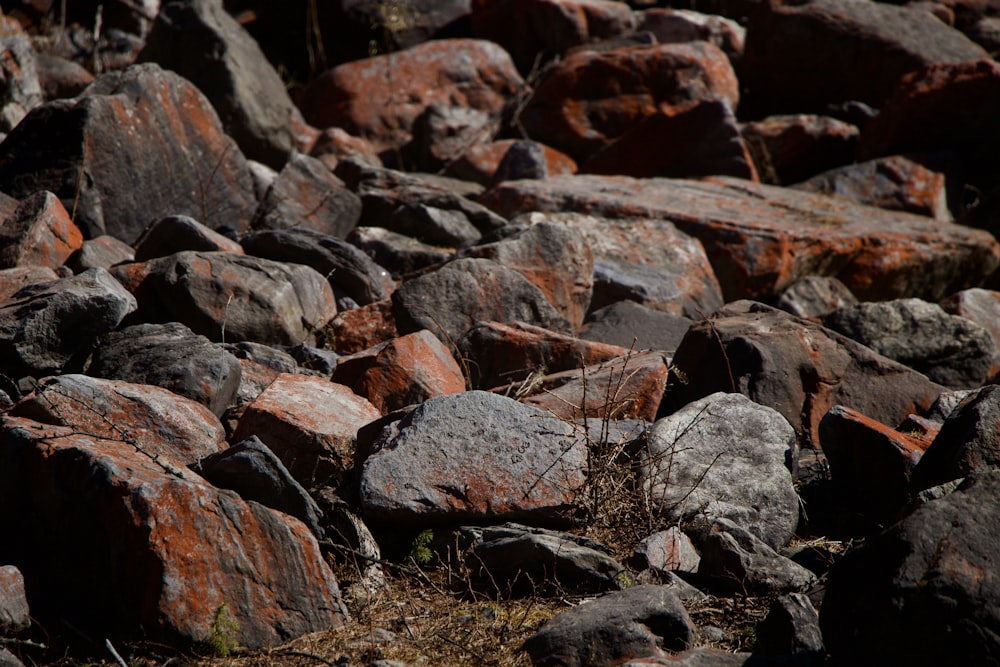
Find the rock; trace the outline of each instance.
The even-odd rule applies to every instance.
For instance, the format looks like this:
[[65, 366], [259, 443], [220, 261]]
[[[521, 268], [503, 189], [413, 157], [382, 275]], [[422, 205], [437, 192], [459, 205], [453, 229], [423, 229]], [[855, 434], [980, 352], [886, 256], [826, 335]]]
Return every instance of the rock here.
[[365, 399], [352, 393], [349, 388], [322, 378], [293, 374], [281, 374], [245, 410], [231, 438], [236, 442], [255, 435], [275, 453], [298, 481], [307, 486], [322, 484], [336, 487], [342, 483], [355, 463], [355, 446], [358, 429], [380, 417], [379, 411]]
[[531, 377], [542, 374], [578, 369], [625, 356], [629, 349], [597, 343], [590, 343], [568, 336], [519, 322], [504, 324], [496, 322], [480, 322], [471, 327], [457, 343], [459, 354], [468, 366], [473, 388], [488, 389], [506, 386], [513, 388], [532, 381]]
[[59, 280], [59, 276], [52, 268], [31, 265], [7, 269], [0, 269], [0, 304], [8, 300], [24, 286], [49, 283]]
[[388, 298], [396, 287], [387, 270], [377, 264], [355, 246], [331, 236], [303, 228], [253, 232], [243, 238], [242, 245], [248, 254], [272, 260], [309, 266], [327, 279], [336, 297], [349, 297], [358, 304], [365, 305]]
[[[149, 223], [168, 215], [189, 215], [210, 226], [225, 225], [237, 229], [246, 228], [255, 205], [247, 163], [233, 141], [224, 134], [214, 110], [197, 89], [177, 75], [150, 63], [102, 75], [75, 100], [51, 102], [34, 110], [4, 141], [0, 155], [0, 189], [16, 197], [25, 197], [43, 188], [57, 194], [68, 211], [76, 212], [72, 219], [88, 238], [108, 233], [128, 243], [134, 242]], [[124, 150], [132, 157], [122, 160]]]
[[460, 157], [469, 147], [490, 140], [496, 129], [496, 123], [489, 113], [473, 108], [440, 104], [431, 104], [414, 120], [412, 143], [407, 147], [417, 169], [428, 172], [437, 172]]
[[533, 179], [544, 179], [548, 177], [548, 163], [543, 144], [529, 140], [519, 140], [514, 142], [504, 154], [497, 166], [491, 180], [491, 184], [497, 183], [508, 180]]
[[321, 525], [322, 513], [318, 505], [292, 476], [278, 457], [254, 435], [229, 448], [203, 458], [189, 467], [217, 487], [236, 491], [244, 500], [257, 502], [301, 520], [319, 540], [325, 536]]
[[777, 599], [772, 603], [767, 615], [757, 628], [757, 639], [754, 646], [754, 654], [779, 656], [793, 654], [810, 654], [815, 658], [817, 664], [823, 664], [825, 654], [818, 613], [807, 596], [800, 593], [790, 593]]
[[111, 333], [104, 337], [94, 353], [86, 370], [87, 374], [96, 377], [158, 386], [202, 404], [219, 416], [233, 403], [241, 382], [241, 369], [238, 359], [218, 345], [194, 333], [182, 324], [174, 322], [165, 324], [142, 324], [128, 327]]
[[796, 189], [848, 198], [861, 204], [927, 216], [943, 222], [951, 222], [952, 216], [948, 208], [944, 173], [927, 168], [914, 159], [897, 155], [849, 165], [823, 172], [792, 186]]
[[837, 499], [839, 527], [853, 534], [860, 532], [869, 533], [896, 521], [910, 497], [910, 481], [914, 468], [927, 448], [927, 444], [843, 406], [834, 406], [822, 419], [819, 426], [820, 444], [828, 462]]
[[505, 323], [517, 320], [566, 334], [572, 329], [569, 324], [546, 299], [541, 290], [515, 271], [487, 259], [464, 258], [452, 261], [437, 270], [404, 283], [392, 294], [393, 310], [400, 332], [411, 332], [421, 328], [429, 329], [446, 344], [454, 344], [471, 326], [481, 321], [494, 321]]
[[946, 313], [966, 318], [986, 329], [995, 344], [997, 351], [994, 356], [991, 371], [991, 376], [996, 375], [1000, 370], [1000, 292], [978, 288], [972, 288], [952, 294], [940, 304]]
[[42, 53], [35, 53], [35, 66], [44, 101], [73, 98], [82, 92], [95, 78], [93, 74], [81, 65], [69, 59], [54, 54]]
[[187, 251], [145, 262], [115, 267], [112, 272], [135, 294], [140, 306], [138, 317], [148, 321], [177, 321], [214, 341], [250, 341], [291, 345], [315, 342], [315, 333], [337, 313], [333, 293], [323, 276], [308, 266], [282, 263], [260, 258], [221, 252], [197, 252]]
[[299, 371], [297, 363], [289, 354], [268, 346], [250, 342], [242, 342], [235, 344], [224, 344], [223, 348], [238, 359], [241, 367], [241, 376], [240, 385], [233, 402], [233, 406], [225, 415], [226, 421], [232, 421], [230, 431], [235, 430], [235, 423], [242, 414], [242, 409], [254, 400], [283, 373], [295, 373]]
[[[787, 111], [818, 112], [827, 104], [855, 100], [880, 108], [903, 75], [933, 63], [957, 63], [982, 58], [985, 52], [959, 32], [921, 9], [849, 0], [811, 0], [802, 4], [761, 7], [750, 15], [742, 68], [742, 83], [750, 90], [744, 111], [753, 115]], [[872, 71], [871, 62], [879, 62], [878, 71]]]
[[779, 554], [752, 532], [725, 518], [718, 518], [713, 521], [703, 543], [697, 576], [706, 582], [718, 594], [740, 594], [756, 596], [805, 591], [818, 580], [810, 571]]
[[56, 268], [65, 264], [72, 254], [82, 248], [83, 238], [81, 232], [72, 222], [69, 215], [57, 197], [51, 193], [43, 191], [27, 197], [17, 207], [14, 213], [4, 221], [0, 234], [0, 269], [31, 265]]
[[744, 48], [746, 30], [737, 21], [717, 15], [682, 9], [657, 8], [653, 7], [639, 13], [637, 31], [647, 31], [654, 35], [658, 43], [676, 43], [698, 41], [708, 41], [721, 49], [734, 64], [741, 58]]
[[[446, 168], [446, 173], [456, 177], [476, 182], [486, 186], [505, 180], [515, 180], [513, 176], [528, 176], [572, 174], [577, 172], [577, 165], [569, 156], [548, 146], [529, 140], [501, 139], [493, 142], [474, 144]], [[499, 176], [500, 166], [512, 148], [516, 150]], [[544, 166], [537, 161], [536, 147], [540, 147], [544, 158]]]
[[28, 602], [26, 596], [24, 578], [19, 569], [11, 564], [0, 567], [0, 631], [5, 637], [16, 634], [28, 629], [31, 624]]
[[537, 632], [526, 640], [521, 648], [528, 653], [534, 667], [627, 664], [630, 659], [665, 655], [664, 650], [679, 651], [692, 644], [695, 636], [695, 627], [675, 593], [667, 587], [646, 585], [608, 594], [553, 617]]
[[466, 380], [459, 365], [445, 346], [426, 329], [388, 341], [368, 350], [339, 358], [331, 380], [350, 387], [357, 394], [368, 399], [380, 413], [386, 414], [424, 401], [432, 397], [463, 392], [466, 388]]
[[100, 336], [116, 328], [126, 315], [136, 309], [136, 300], [105, 269], [90, 269], [80, 275], [40, 284], [26, 285], [0, 306], [0, 361], [6, 374], [15, 377], [57, 374], [70, 364], [81, 362]]
[[292, 346], [275, 346], [276, 348], [288, 353], [295, 361], [297, 365], [295, 372], [304, 372], [304, 374], [329, 378], [340, 359], [340, 355], [333, 351], [300, 344]]
[[[509, 219], [524, 211], [573, 212], [618, 219], [668, 219], [681, 231], [699, 238], [711, 262], [727, 302], [740, 298], [774, 299], [784, 288], [807, 275], [836, 276], [861, 300], [880, 300], [909, 296], [935, 300], [983, 281], [1000, 261], [1000, 247], [991, 236], [956, 225], [944, 225], [923, 217], [849, 204], [842, 200], [728, 178], [695, 181], [598, 176], [561, 176], [539, 181], [526, 180], [498, 184], [478, 200]], [[595, 258], [601, 255], [594, 243]]]
[[857, 300], [848, 288], [840, 281], [832, 277], [807, 276], [784, 289], [776, 303], [778, 308], [798, 317], [807, 318], [819, 318], [835, 310], [857, 304]]
[[785, 545], [795, 531], [799, 518], [798, 500], [787, 464], [795, 446], [795, 433], [786, 420], [775, 410], [752, 402], [742, 395], [716, 393], [691, 403], [678, 412], [655, 423], [638, 453], [638, 482], [654, 508], [672, 523], [678, 523], [690, 534], [705, 533], [717, 518], [724, 518], [747, 530], [775, 550]]
[[35, 52], [27, 35], [5, 35], [0, 41], [0, 105], [0, 132], [8, 133], [20, 122], [29, 111], [43, 103], [43, 94], [37, 69]]
[[631, 300], [623, 300], [604, 307], [590, 313], [576, 334], [583, 340], [598, 342], [639, 350], [651, 349], [663, 351], [667, 356], [672, 356], [692, 322], [686, 317], [653, 310]]
[[669, 388], [665, 401], [671, 410], [717, 391], [738, 391], [757, 403], [778, 410], [794, 428], [802, 447], [819, 448], [818, 430], [820, 421], [830, 408], [839, 404], [853, 409], [883, 424], [896, 424], [912, 413], [923, 413], [945, 389], [914, 370], [879, 355], [870, 349], [818, 325], [763, 305], [750, 302], [735, 302], [716, 312], [712, 318], [693, 324], [673, 357], [674, 377], [686, 379]]
[[163, 465], [170, 468], [175, 467], [171, 460], [186, 465], [218, 451], [225, 446], [225, 432], [219, 420], [205, 406], [159, 387], [71, 374], [43, 379], [30, 394], [16, 404], [9, 414], [45, 424], [70, 428], [73, 432], [111, 441], [118, 441], [154, 462], [164, 461]]
[[70, 429], [6, 417], [0, 455], [0, 531], [20, 538], [0, 544], [0, 560], [16, 564], [24, 574], [33, 614], [47, 627], [63, 618], [88, 635], [117, 641], [135, 639], [187, 646], [211, 639], [214, 619], [227, 616], [235, 623], [227, 630], [235, 643], [249, 649], [277, 646], [303, 634], [338, 627], [348, 620], [335, 580], [309, 530], [297, 520], [215, 488], [181, 466], [168, 471], [127, 443]]
[[995, 661], [1000, 653], [1000, 624], [995, 607], [988, 602], [998, 595], [995, 559], [995, 538], [999, 509], [995, 500], [1000, 489], [1000, 472], [992, 470], [974, 474], [955, 492], [924, 505], [904, 519], [843, 557], [830, 571], [819, 619], [825, 644], [832, 658], [857, 665], [878, 665], [890, 660], [912, 665], [929, 666], [955, 661], [965, 664], [985, 664]]
[[405, 522], [412, 527], [444, 521], [507, 520], [565, 524], [572, 515], [574, 500], [585, 482], [587, 459], [585, 442], [576, 434], [573, 426], [542, 411], [494, 394], [476, 391], [429, 399], [397, 421], [383, 427], [361, 468], [359, 496], [364, 513], [374, 519]]
[[822, 172], [852, 163], [859, 132], [856, 126], [825, 116], [800, 114], [771, 116], [760, 121], [744, 123], [741, 129], [742, 137], [754, 156], [757, 168], [766, 182], [777, 184], [788, 184], [797, 183]]
[[898, 299], [879, 303], [861, 303], [842, 307], [823, 316], [822, 321], [825, 326], [865, 345], [882, 355], [904, 364], [926, 375], [933, 381], [954, 389], [967, 389], [980, 387], [989, 377], [997, 347], [986, 329], [967, 319], [947, 314], [940, 306], [917, 299]]
[[526, 75], [546, 61], [563, 54], [572, 47], [621, 35], [632, 29], [636, 19], [630, 8], [622, 4], [605, 0], [571, 0], [567, 2], [556, 0], [473, 0], [471, 20], [473, 32], [477, 37], [497, 42], [510, 53], [519, 70]]
[[393, 312], [392, 300], [386, 299], [357, 308], [340, 312], [323, 330], [325, 345], [343, 354], [350, 354], [362, 351], [399, 336]]
[[120, 263], [126, 263], [134, 261], [135, 256], [133, 248], [117, 238], [107, 235], [102, 235], [92, 239], [84, 240], [80, 250], [69, 260], [75, 273], [82, 273], [88, 269], [96, 268], [109, 269], [113, 266]]
[[656, 532], [641, 540], [636, 546], [631, 561], [638, 570], [650, 569], [659, 572], [664, 572], [680, 571], [688, 573], [697, 573], [700, 556], [688, 536], [675, 525], [666, 530]]
[[452, 258], [454, 253], [425, 243], [414, 238], [379, 227], [357, 227], [348, 234], [346, 241], [355, 246], [374, 260], [376, 264], [386, 267], [393, 279], [398, 280], [437, 264], [442, 263]]
[[17, 657], [5, 648], [0, 648], [0, 667], [24, 667], [24, 663], [20, 661]]
[[255, 41], [225, 10], [221, 0], [164, 1], [137, 60], [155, 62], [165, 69], [173, 70], [196, 85], [207, 97], [218, 114], [226, 133], [234, 139], [247, 157], [280, 169], [294, 149], [292, 116], [296, 111], [283, 82]]
[[1000, 51], [1000, 20], [995, 16], [984, 16], [978, 20], [972, 25], [963, 30], [968, 37], [989, 52], [991, 56], [995, 58]]
[[401, 51], [347, 63], [329, 70], [306, 86], [298, 97], [298, 103], [306, 120], [317, 128], [336, 126], [372, 142], [381, 150], [401, 147], [409, 140], [414, 121], [430, 104], [441, 103], [474, 109], [499, 116], [508, 98], [517, 93], [523, 82], [506, 52], [499, 45], [483, 40], [447, 39], [417, 45]]
[[339, 127], [331, 127], [320, 131], [309, 154], [324, 163], [331, 171], [335, 170], [341, 160], [353, 160], [371, 167], [380, 168], [384, 166], [375, 147], [368, 140], [351, 135]]
[[706, 42], [694, 42], [689, 44], [670, 44], [624, 48], [603, 52], [585, 51], [571, 55], [554, 66], [541, 81], [519, 117], [520, 124], [533, 138], [566, 153], [579, 162], [608, 145], [645, 117], [695, 102], [718, 98], [726, 100], [732, 109], [737, 106], [739, 95], [736, 77], [726, 56], [716, 47]]
[[245, 253], [240, 244], [208, 228], [189, 216], [175, 215], [163, 218], [150, 224], [135, 243], [135, 260], [140, 262], [184, 251], [223, 252], [238, 254]]
[[358, 196], [346, 188], [343, 182], [338, 178], [318, 159], [300, 154], [294, 154], [267, 189], [251, 224], [254, 229], [276, 229], [303, 228], [342, 239], [357, 225], [361, 217], [362, 205]]

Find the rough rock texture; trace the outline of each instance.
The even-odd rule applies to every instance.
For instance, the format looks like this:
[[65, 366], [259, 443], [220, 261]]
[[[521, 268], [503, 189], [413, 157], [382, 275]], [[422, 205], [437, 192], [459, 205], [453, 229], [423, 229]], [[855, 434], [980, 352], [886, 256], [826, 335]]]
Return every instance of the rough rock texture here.
[[133, 247], [114, 237], [107, 235], [103, 235], [84, 241], [81, 248], [71, 259], [71, 267], [77, 274], [92, 268], [98, 268], [109, 269], [116, 264], [133, 261], [135, 256]]
[[590, 313], [577, 334], [583, 340], [599, 342], [638, 350], [651, 349], [663, 351], [671, 357], [683, 338], [692, 321], [686, 317], [653, 310], [633, 301], [623, 299]]
[[6, 34], [0, 41], [0, 132], [7, 133], [21, 121], [27, 113], [43, 103], [43, 94], [38, 73], [37, 58], [28, 35]]
[[717, 393], [691, 403], [678, 412], [655, 423], [638, 455], [639, 482], [656, 509], [672, 521], [677, 521], [689, 532], [704, 532], [716, 518], [725, 518], [746, 529], [773, 548], [783, 547], [795, 530], [799, 519], [798, 500], [786, 462], [795, 446], [795, 433], [786, 420], [775, 410], [752, 402], [742, 395]]
[[760, 121], [745, 123], [740, 130], [757, 161], [757, 167], [766, 182], [777, 184], [788, 184], [797, 183], [826, 170], [852, 163], [859, 130], [856, 126], [830, 117], [800, 114], [771, 116]]
[[151, 63], [103, 75], [77, 99], [47, 103], [33, 111], [5, 140], [0, 151], [0, 189], [16, 197], [24, 197], [43, 188], [57, 194], [68, 211], [75, 211], [74, 221], [88, 239], [107, 232], [131, 244], [151, 222], [168, 215], [189, 215], [212, 227], [223, 224], [239, 230], [247, 227], [255, 204], [249, 170], [241, 152], [224, 133], [214, 110], [198, 89], [180, 77]]
[[491, 137], [495, 130], [495, 124], [489, 113], [465, 107], [440, 104], [431, 104], [415, 120], [412, 128], [413, 140], [407, 147], [418, 170], [426, 172], [436, 172], [445, 168], [460, 157], [470, 145], [478, 144], [485, 138]]
[[362, 307], [340, 312], [322, 331], [326, 346], [344, 354], [349, 354], [362, 351], [399, 336], [393, 312], [392, 300], [386, 299]]
[[59, 275], [53, 269], [37, 266], [20, 267], [0, 270], [0, 304], [8, 300], [23, 287], [43, 283], [49, 283], [59, 279]]
[[5, 636], [13, 635], [30, 627], [31, 621], [29, 614], [29, 607], [25, 591], [24, 577], [17, 567], [10, 565], [0, 566], [0, 632]]
[[134, 259], [140, 262], [184, 251], [223, 252], [243, 254], [243, 250], [240, 244], [210, 229], [193, 218], [183, 215], [172, 215], [153, 222], [146, 228], [134, 244], [135, 250]]
[[722, 50], [735, 63], [743, 53], [746, 31], [737, 21], [712, 13], [702, 13], [692, 10], [659, 8], [654, 7], [644, 10], [638, 17], [637, 31], [647, 31], [653, 34], [659, 43], [671, 43], [697, 41], [709, 41]]
[[12, 216], [4, 220], [0, 233], [0, 269], [31, 265], [55, 268], [64, 265], [71, 255], [82, 247], [83, 239], [81, 232], [72, 222], [69, 215], [57, 197], [51, 193], [42, 191], [29, 196], [20, 203]]
[[651, 569], [658, 572], [679, 571], [690, 573], [697, 573], [700, 556], [688, 536], [675, 525], [664, 531], [658, 531], [646, 537], [637, 544], [631, 562], [639, 569]]
[[[544, 164], [534, 163], [534, 175], [544, 173], [546, 177], [550, 175], [572, 174], [577, 172], [577, 164], [570, 157], [555, 149], [540, 143], [528, 140], [502, 139], [497, 141], [476, 144], [469, 148], [447, 168], [446, 173], [487, 186], [505, 179], [511, 172], [498, 173], [499, 167], [512, 149], [527, 152], [532, 156], [536, 147], [540, 147], [544, 158]], [[518, 164], [517, 175], [524, 177], [528, 174]]]
[[779, 656], [793, 654], [808, 654], [818, 659], [816, 663], [821, 664], [825, 654], [818, 613], [807, 595], [800, 593], [791, 593], [774, 600], [766, 617], [757, 627], [757, 639], [754, 646], [754, 654]]
[[360, 501], [365, 513], [374, 518], [401, 521], [416, 525], [451, 520], [529, 520], [546, 523], [564, 523], [570, 516], [574, 499], [584, 483], [587, 468], [585, 444], [571, 425], [536, 409], [497, 395], [475, 391], [429, 399], [397, 421], [385, 426], [375, 440], [371, 453], [361, 468]]
[[953, 294], [939, 304], [948, 314], [960, 316], [972, 321], [986, 329], [993, 340], [997, 351], [993, 358], [993, 364], [991, 370], [991, 377], [1000, 371], [1000, 292], [978, 288], [971, 288]]
[[808, 318], [820, 317], [832, 311], [858, 303], [857, 299], [845, 285], [834, 277], [807, 276], [786, 288], [781, 294], [775, 305], [779, 308], [797, 317]]
[[365, 253], [377, 264], [389, 271], [392, 278], [398, 280], [453, 258], [452, 251], [421, 242], [415, 238], [379, 227], [357, 227], [348, 234], [345, 240]]

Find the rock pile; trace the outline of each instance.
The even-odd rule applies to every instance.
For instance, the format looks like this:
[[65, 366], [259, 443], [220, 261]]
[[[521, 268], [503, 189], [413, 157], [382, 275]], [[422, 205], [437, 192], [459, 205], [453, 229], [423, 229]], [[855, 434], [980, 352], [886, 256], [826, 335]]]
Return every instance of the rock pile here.
[[[1000, 77], [996, 17], [977, 3], [888, 5], [870, 0], [704, 3], [709, 13], [606, 0], [509, 0], [288, 3], [194, 0], [62, 4], [12, 0], [0, 6], [0, 433], [0, 665], [43, 662], [33, 632], [121, 643], [147, 641], [186, 650], [224, 641], [251, 651], [354, 622], [335, 569], [352, 553], [361, 586], [382, 590], [400, 554], [461, 565], [469, 590], [492, 596], [596, 596], [540, 625], [518, 649], [541, 665], [989, 664], [1000, 660], [1000, 618], [996, 611], [1000, 393], [1000, 206]], [[708, 596], [765, 598], [773, 605], [742, 652], [721, 652], [718, 628], [700, 626], [689, 611]], [[817, 558], [821, 546], [856, 543], [842, 558]], [[597, 524], [618, 541], [608, 546], [586, 535]], [[43, 30], [66, 23], [59, 41]]]

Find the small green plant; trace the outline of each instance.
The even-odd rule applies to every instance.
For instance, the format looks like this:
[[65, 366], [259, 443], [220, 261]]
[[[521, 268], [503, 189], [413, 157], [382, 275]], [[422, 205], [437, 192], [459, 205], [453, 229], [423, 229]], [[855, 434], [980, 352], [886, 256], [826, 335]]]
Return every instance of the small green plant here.
[[209, 636], [208, 645], [211, 652], [215, 657], [227, 657], [235, 651], [238, 645], [234, 633], [239, 632], [239, 626], [230, 614], [228, 606], [224, 602], [215, 610]]
[[408, 560], [418, 566], [425, 566], [431, 563], [434, 557], [434, 553], [430, 548], [434, 535], [432, 529], [425, 529], [418, 534], [412, 542], [410, 551], [408, 555]]

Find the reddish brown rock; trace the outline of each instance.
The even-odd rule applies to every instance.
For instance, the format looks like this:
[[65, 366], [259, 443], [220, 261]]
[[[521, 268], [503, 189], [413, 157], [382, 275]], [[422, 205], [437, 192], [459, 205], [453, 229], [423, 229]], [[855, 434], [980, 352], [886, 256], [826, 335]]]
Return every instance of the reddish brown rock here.
[[758, 171], [765, 182], [781, 185], [796, 183], [824, 171], [852, 163], [859, 130], [856, 126], [830, 117], [813, 115], [799, 114], [793, 115], [771, 116], [760, 121], [745, 123], [742, 127], [742, 136], [754, 157]]
[[651, 32], [659, 43], [673, 43], [697, 41], [709, 41], [722, 50], [734, 62], [738, 61], [744, 51], [745, 37], [745, 28], [735, 21], [722, 16], [681, 9], [651, 8], [641, 12], [636, 30]]
[[23, 200], [12, 215], [5, 220], [0, 228], [0, 269], [31, 265], [56, 268], [63, 265], [72, 254], [82, 247], [83, 237], [58, 198], [50, 192], [39, 192]]
[[675, 525], [668, 529], [654, 533], [645, 538], [636, 546], [632, 561], [638, 569], [651, 569], [663, 572], [672, 571], [680, 571], [692, 573], [697, 573], [700, 557], [689, 537]]
[[620, 137], [641, 119], [671, 107], [714, 98], [723, 98], [735, 109], [739, 100], [738, 82], [728, 59], [718, 48], [706, 42], [622, 48], [603, 52], [586, 51], [574, 54], [557, 64], [540, 83], [519, 118], [521, 125], [535, 139], [563, 151], [579, 162]]
[[342, 482], [355, 462], [355, 444], [358, 429], [382, 415], [368, 400], [354, 394], [349, 388], [322, 378], [292, 374], [282, 374], [245, 410], [232, 437], [237, 442], [255, 435], [277, 455], [300, 483], [310, 487], [316, 482], [334, 486]]
[[53, 54], [41, 53], [36, 53], [36, 68], [40, 85], [46, 101], [75, 97], [88, 85], [94, 81], [94, 75], [81, 65], [71, 60]]
[[306, 121], [320, 129], [337, 126], [356, 136], [367, 139], [380, 149], [403, 146], [409, 138], [413, 122], [428, 105], [438, 103], [465, 106], [498, 115], [506, 102], [523, 84], [507, 53], [496, 44], [482, 40], [440, 40], [419, 45], [399, 52], [347, 63], [330, 70], [308, 85], [299, 97], [298, 102]]
[[366, 162], [373, 166], [382, 166], [377, 149], [367, 140], [360, 137], [353, 136], [339, 127], [330, 127], [319, 132], [308, 154], [322, 161], [331, 171], [335, 169], [340, 160], [348, 157]]
[[727, 301], [739, 298], [771, 299], [805, 275], [837, 276], [861, 300], [883, 300], [909, 295], [935, 301], [955, 291], [978, 284], [1000, 264], [1000, 246], [990, 234], [960, 226], [943, 224], [923, 217], [855, 205], [845, 200], [731, 179], [719, 178], [701, 182], [663, 179], [632, 179], [624, 177], [574, 176], [502, 183], [480, 196], [480, 201], [508, 218], [525, 211], [559, 212], [572, 211], [610, 218], [665, 218], [703, 244]]
[[[497, 169], [507, 152], [517, 140], [513, 139], [506, 139], [487, 143], [481, 143], [471, 147], [447, 167], [447, 173], [456, 177], [477, 182], [483, 185], [489, 185], [493, 182]], [[573, 174], [577, 172], [577, 163], [566, 154], [542, 144], [548, 175]]]
[[339, 358], [332, 380], [350, 387], [355, 393], [368, 399], [379, 412], [386, 413], [422, 402], [434, 396], [459, 393], [466, 391], [466, 380], [459, 365], [445, 346], [426, 329], [385, 342], [368, 350]]
[[0, 544], [0, 560], [17, 564], [26, 580], [32, 612], [47, 628], [63, 619], [89, 635], [117, 641], [133, 639], [188, 646], [210, 640], [219, 614], [235, 623], [226, 633], [242, 647], [259, 648], [279, 645], [303, 634], [338, 627], [348, 620], [336, 582], [309, 530], [299, 521], [258, 504], [245, 502], [233, 492], [216, 489], [183, 466], [167, 468], [116, 438], [106, 439], [70, 428], [39, 424], [26, 419], [6, 417], [0, 449], [0, 531], [16, 538]]
[[95, 238], [84, 241], [80, 250], [71, 260], [70, 264], [75, 272], [80, 273], [91, 268], [100, 268], [109, 269], [116, 264], [134, 261], [135, 253], [133, 247], [110, 235], [102, 235]]
[[350, 354], [362, 351], [399, 336], [395, 321], [391, 299], [386, 299], [357, 308], [340, 312], [323, 330], [325, 346], [343, 354]]
[[15, 268], [0, 270], [0, 303], [4, 302], [24, 286], [41, 283], [51, 282], [59, 279], [59, 275], [51, 268], [38, 266], [24, 266]]

